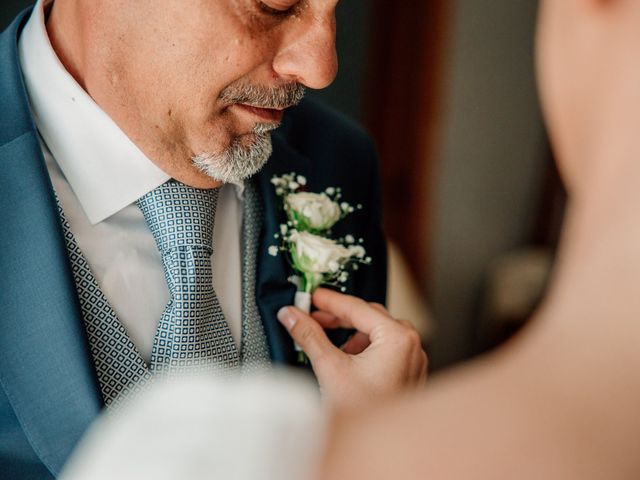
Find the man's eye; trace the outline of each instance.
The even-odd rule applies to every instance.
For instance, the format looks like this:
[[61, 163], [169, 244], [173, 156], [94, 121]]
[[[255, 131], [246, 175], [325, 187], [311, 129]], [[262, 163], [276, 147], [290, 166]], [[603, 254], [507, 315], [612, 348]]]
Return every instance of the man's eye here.
[[275, 8], [268, 5], [261, 1], [257, 1], [258, 5], [261, 11], [269, 15], [276, 17], [284, 17], [288, 16], [291, 12], [294, 6], [289, 7], [280, 9], [281, 8]]

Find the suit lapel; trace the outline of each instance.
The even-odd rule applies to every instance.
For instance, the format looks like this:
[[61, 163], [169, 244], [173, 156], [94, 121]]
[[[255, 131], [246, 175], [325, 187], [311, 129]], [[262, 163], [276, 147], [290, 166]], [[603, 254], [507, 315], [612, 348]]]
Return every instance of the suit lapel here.
[[296, 365], [296, 354], [291, 338], [276, 318], [277, 310], [286, 305], [292, 305], [295, 293], [295, 286], [287, 280], [292, 275], [292, 271], [286, 260], [284, 255], [272, 256], [268, 254], [268, 247], [280, 243], [274, 236], [279, 231], [280, 225], [285, 219], [271, 181], [273, 176], [293, 172], [307, 177], [309, 170], [309, 159], [297, 153], [282, 139], [281, 132], [273, 134], [273, 155], [263, 170], [256, 178], [264, 209], [264, 218], [258, 254], [258, 263], [256, 275], [257, 283], [256, 288], [257, 302], [263, 322], [273, 361], [277, 364]]
[[51, 184], [31, 117], [19, 67], [16, 44], [19, 31], [28, 16], [25, 12], [0, 38], [0, 89], [2, 93], [0, 116], [0, 189], [2, 193], [0, 209], [0, 252], [0, 265], [3, 314], [0, 320], [0, 382], [33, 448], [52, 473], [57, 474], [77, 441], [100, 410], [102, 405], [89, 352]]

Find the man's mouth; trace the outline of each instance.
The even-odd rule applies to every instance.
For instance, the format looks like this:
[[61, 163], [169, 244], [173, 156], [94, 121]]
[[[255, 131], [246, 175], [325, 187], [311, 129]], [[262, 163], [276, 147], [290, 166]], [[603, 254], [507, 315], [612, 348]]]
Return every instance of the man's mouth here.
[[262, 122], [279, 123], [283, 120], [282, 119], [284, 113], [284, 109], [280, 109], [264, 108], [246, 104], [236, 103], [235, 105], [247, 112], [252, 114], [260, 118]]

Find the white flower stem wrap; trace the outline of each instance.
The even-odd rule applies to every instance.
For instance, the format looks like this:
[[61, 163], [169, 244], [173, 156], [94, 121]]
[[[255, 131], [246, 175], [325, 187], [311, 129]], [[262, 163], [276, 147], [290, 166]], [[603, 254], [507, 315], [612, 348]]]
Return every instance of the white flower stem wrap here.
[[[294, 306], [304, 312], [308, 314], [311, 312], [311, 293], [298, 291], [295, 295], [294, 300]], [[296, 342], [294, 344], [295, 349], [299, 356], [304, 355], [303, 350]]]
[[298, 309], [308, 314], [311, 312], [311, 299], [312, 295], [307, 292], [301, 292], [299, 291], [295, 293], [294, 304]]

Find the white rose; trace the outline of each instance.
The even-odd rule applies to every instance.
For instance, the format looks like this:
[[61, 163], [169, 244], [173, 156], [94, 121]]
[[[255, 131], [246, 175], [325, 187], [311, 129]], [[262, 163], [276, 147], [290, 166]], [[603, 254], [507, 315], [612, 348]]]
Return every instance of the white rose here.
[[302, 192], [287, 195], [285, 199], [285, 205], [291, 221], [301, 230], [321, 231], [325, 231], [331, 228], [341, 217], [342, 212], [339, 205], [333, 201], [324, 193], [319, 193]]
[[314, 235], [307, 232], [300, 232], [296, 231], [291, 234], [290, 239], [292, 246], [292, 256], [296, 267], [304, 273], [319, 274], [333, 274], [339, 271], [342, 266], [353, 254], [353, 252], [332, 240]]

